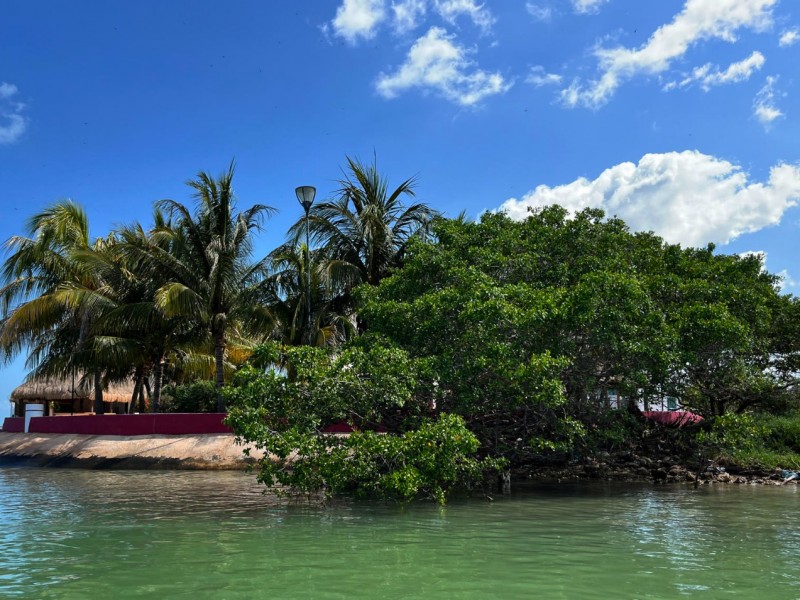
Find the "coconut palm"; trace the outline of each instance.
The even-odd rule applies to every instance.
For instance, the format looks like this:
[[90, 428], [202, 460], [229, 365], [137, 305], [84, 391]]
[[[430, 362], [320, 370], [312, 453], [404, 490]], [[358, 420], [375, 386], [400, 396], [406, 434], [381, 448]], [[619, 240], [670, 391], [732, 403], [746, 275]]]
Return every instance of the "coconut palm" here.
[[[287, 243], [274, 250], [268, 257], [268, 275], [254, 290], [254, 305], [266, 307], [274, 323], [271, 337], [289, 345], [302, 345], [311, 340], [312, 345], [320, 346], [331, 345], [351, 337], [354, 332], [352, 315], [347, 312], [347, 308], [342, 301], [344, 292], [349, 282], [359, 275], [351, 265], [327, 258], [321, 250], [307, 252], [306, 246]], [[311, 319], [306, 319], [308, 309], [307, 274], [309, 267], [311, 271]], [[311, 332], [307, 330], [310, 322]]]
[[204, 171], [186, 183], [194, 190], [194, 211], [174, 200], [160, 200], [156, 206], [172, 221], [156, 229], [153, 234], [156, 243], [149, 255], [150, 266], [164, 273], [168, 281], [155, 292], [155, 304], [166, 318], [181, 318], [199, 321], [210, 334], [214, 348], [216, 385], [218, 390], [218, 411], [224, 411], [224, 401], [219, 391], [224, 383], [225, 354], [230, 326], [242, 308], [243, 293], [258, 277], [261, 264], [251, 265], [253, 232], [260, 229], [263, 218], [275, 211], [266, 205], [257, 204], [242, 212], [237, 212], [232, 184], [235, 164], [231, 162], [228, 170], [215, 179]]
[[[387, 178], [380, 174], [375, 161], [368, 165], [347, 157], [347, 166], [335, 199], [312, 206], [309, 217], [309, 225], [313, 242], [325, 249], [327, 257], [350, 264], [357, 270], [358, 278], [353, 283], [366, 283], [375, 285], [393, 269], [401, 264], [409, 241], [414, 237], [427, 234], [430, 221], [436, 213], [425, 204], [415, 203], [407, 206], [402, 203], [403, 197], [414, 198], [415, 177], [406, 180], [390, 192]], [[296, 241], [305, 231], [305, 219], [301, 219], [290, 228], [290, 234]]]
[[[156, 249], [167, 250], [163, 237], [157, 239], [140, 225], [136, 224], [115, 230], [113, 240], [105, 252], [87, 251], [78, 254], [78, 258], [102, 279], [104, 285], [96, 292], [105, 295], [107, 302], [103, 311], [97, 318], [93, 328], [95, 345], [101, 354], [127, 376], [134, 370], [134, 398], [142, 393], [142, 386], [152, 376], [151, 411], [158, 412], [162, 383], [166, 364], [180, 357], [190, 355], [203, 342], [204, 333], [196, 320], [166, 316], [155, 300], [157, 291], [169, 282], [165, 273], [152, 269], [152, 262], [145, 259]], [[156, 211], [155, 220], [158, 226], [167, 225], [162, 215]]]
[[[68, 199], [56, 203], [30, 218], [27, 225], [27, 236], [14, 236], [6, 242], [7, 257], [2, 270], [3, 286], [0, 290], [0, 306], [4, 315], [0, 326], [0, 349], [7, 361], [27, 348], [28, 354], [27, 366], [31, 371], [30, 377], [46, 375], [66, 376], [78, 371], [93, 374], [95, 385], [95, 411], [102, 412], [102, 367], [92, 350], [91, 325], [105, 303], [102, 295], [86, 293], [102, 286], [100, 278], [76, 257], [79, 253], [90, 249], [89, 227], [87, 215], [80, 206]], [[101, 252], [106, 241], [98, 240], [92, 245]]]

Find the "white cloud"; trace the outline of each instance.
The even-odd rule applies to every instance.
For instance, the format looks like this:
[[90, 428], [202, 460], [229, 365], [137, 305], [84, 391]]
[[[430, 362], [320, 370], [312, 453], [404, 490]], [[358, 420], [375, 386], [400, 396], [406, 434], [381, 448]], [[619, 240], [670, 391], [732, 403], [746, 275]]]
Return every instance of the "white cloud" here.
[[676, 87], [686, 87], [696, 82], [706, 91], [715, 86], [744, 81], [750, 78], [753, 73], [761, 69], [765, 62], [764, 55], [755, 50], [749, 57], [741, 61], [733, 63], [724, 71], [720, 71], [719, 67], [708, 63], [700, 67], [695, 68], [692, 73], [677, 84], [673, 82], [665, 86], [665, 91]]
[[421, 20], [425, 16], [427, 9], [427, 0], [403, 0], [401, 1], [392, 3], [391, 8], [393, 15], [393, 22], [395, 30], [400, 34], [405, 33], [414, 29], [418, 26]]
[[490, 30], [495, 20], [491, 12], [484, 5], [479, 3], [474, 0], [433, 0], [435, 9], [445, 21], [455, 26], [458, 17], [465, 15], [469, 17], [475, 25], [486, 31]]
[[772, 8], [779, 0], [686, 0], [683, 10], [669, 23], [658, 28], [644, 45], [635, 49], [622, 47], [612, 48], [596, 48], [595, 53], [602, 73], [599, 79], [584, 86], [577, 80], [561, 92], [561, 99], [568, 106], [599, 107], [608, 101], [623, 82], [639, 74], [660, 74], [667, 70], [673, 61], [683, 56], [694, 43], [710, 39], [719, 39], [734, 43], [737, 31], [743, 28], [761, 30], [771, 24]]
[[535, 20], [543, 22], [548, 22], [552, 19], [553, 13], [552, 8], [548, 6], [535, 4], [532, 2], [526, 2], [526, 10]]
[[14, 85], [6, 82], [0, 82], [0, 100], [7, 99], [14, 95], [18, 92], [18, 88]]
[[774, 86], [778, 79], [778, 76], [768, 76], [765, 84], [757, 93], [753, 104], [754, 114], [759, 121], [767, 128], [777, 119], [784, 116], [784, 113], [776, 107]]
[[459, 18], [466, 17], [484, 32], [490, 31], [495, 20], [491, 12], [485, 5], [474, 0], [392, 0], [387, 11], [387, 0], [343, 0], [338, 8], [332, 23], [323, 25], [323, 30], [328, 31], [331, 24], [336, 34], [353, 44], [361, 40], [374, 39], [380, 25], [389, 18], [396, 34], [402, 35], [418, 27], [424, 19], [430, 7], [446, 22], [455, 26]]
[[599, 11], [599, 7], [609, 1], [607, 0], [572, 0], [572, 4], [576, 13], [585, 15], [588, 14], [595, 14]]
[[449, 100], [465, 106], [474, 105], [486, 97], [503, 93], [511, 87], [512, 83], [505, 80], [500, 73], [491, 73], [475, 68], [473, 62], [468, 58], [469, 50], [454, 43], [454, 37], [437, 27], [433, 27], [413, 44], [404, 63], [392, 74], [381, 74], [376, 84], [378, 92], [386, 98], [394, 98], [401, 92], [414, 88], [425, 90], [432, 90]]
[[23, 114], [26, 105], [12, 98], [19, 92], [15, 85], [5, 82], [0, 82], [0, 144], [9, 144], [13, 143], [19, 139], [27, 129], [28, 120]]
[[526, 82], [530, 83], [537, 87], [541, 87], [549, 85], [555, 85], [560, 84], [562, 80], [562, 76], [554, 73], [549, 73], [541, 66], [534, 66], [526, 79]]
[[625, 220], [633, 230], [654, 231], [670, 242], [702, 247], [709, 242], [724, 244], [742, 235], [779, 223], [785, 211], [800, 201], [800, 165], [778, 164], [771, 169], [768, 182], [749, 181], [748, 175], [738, 166], [721, 159], [694, 151], [644, 155], [637, 165], [630, 162], [622, 163], [605, 170], [594, 180], [580, 178], [568, 184], [552, 187], [541, 185], [519, 199], [509, 199], [499, 208], [515, 219], [524, 219], [529, 209], [558, 203], [573, 212], [588, 207], [601, 208], [610, 216], [615, 215]]
[[342, 4], [338, 9], [332, 22], [335, 33], [344, 38], [351, 43], [355, 43], [360, 39], [370, 39], [375, 36], [377, 27], [385, 17], [385, 0], [344, 0]]
[[800, 41], [800, 29], [795, 28], [790, 30], [784, 31], [781, 35], [779, 39], [779, 45], [782, 47], [787, 47], [792, 45]]

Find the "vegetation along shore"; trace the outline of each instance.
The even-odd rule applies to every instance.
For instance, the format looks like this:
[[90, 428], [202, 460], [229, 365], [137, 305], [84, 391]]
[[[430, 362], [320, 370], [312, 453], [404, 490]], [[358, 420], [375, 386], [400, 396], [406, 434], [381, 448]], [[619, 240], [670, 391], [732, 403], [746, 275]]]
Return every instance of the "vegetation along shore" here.
[[[444, 501], [451, 492], [518, 478], [575, 476], [604, 479], [780, 481], [774, 469], [800, 469], [800, 302], [781, 292], [779, 277], [765, 271], [761, 257], [717, 254], [713, 245], [695, 249], [667, 243], [652, 233], [632, 233], [623, 221], [590, 209], [572, 215], [558, 205], [534, 211], [523, 222], [492, 212], [473, 222], [463, 217], [447, 218], [414, 199], [416, 180], [408, 179], [393, 188], [374, 164], [348, 159], [336, 196], [309, 204], [281, 244], [265, 256], [253, 256], [253, 241], [274, 209], [261, 204], [239, 209], [233, 191], [234, 164], [217, 178], [203, 171], [189, 181], [193, 202], [157, 201], [152, 223], [123, 226], [96, 239], [90, 237], [88, 215], [73, 201], [61, 201], [29, 219], [28, 231], [7, 241], [2, 275], [0, 347], [6, 360], [27, 352], [32, 378], [77, 378], [95, 389], [95, 412], [103, 412], [102, 390], [121, 381], [133, 382], [129, 411], [227, 411], [227, 422], [239, 439], [257, 451], [258, 479], [268, 486], [298, 491]], [[679, 428], [647, 418], [650, 412], [678, 409], [694, 417]], [[322, 435], [323, 427], [346, 422], [351, 435]]]

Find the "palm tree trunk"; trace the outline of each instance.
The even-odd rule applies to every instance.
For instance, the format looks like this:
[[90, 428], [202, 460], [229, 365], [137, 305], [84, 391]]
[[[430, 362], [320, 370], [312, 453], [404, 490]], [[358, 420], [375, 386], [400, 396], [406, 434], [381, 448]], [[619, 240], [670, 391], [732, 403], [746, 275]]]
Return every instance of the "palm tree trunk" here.
[[226, 346], [225, 330], [215, 335], [215, 356], [216, 378], [217, 402], [217, 412], [223, 413], [226, 412], [225, 401], [221, 391], [224, 384], [224, 354]]
[[153, 388], [152, 397], [151, 412], [156, 413], [159, 411], [160, 396], [163, 376], [163, 357], [157, 357], [154, 362], [153, 371]]
[[105, 412], [102, 389], [102, 382], [100, 368], [95, 368], [94, 373], [94, 414], [104, 414]]
[[136, 406], [136, 402], [138, 397], [141, 392], [142, 384], [142, 378], [143, 368], [141, 365], [136, 367], [134, 374], [134, 387], [131, 398], [127, 408], [127, 413], [130, 414], [135, 410]]
[[[145, 375], [143, 382], [143, 387], [146, 392], [147, 398], [148, 400], [152, 397], [149, 380], [149, 375]], [[145, 400], [145, 395], [144, 391], [140, 391], [140, 407], [139, 412], [144, 413], [146, 409]]]

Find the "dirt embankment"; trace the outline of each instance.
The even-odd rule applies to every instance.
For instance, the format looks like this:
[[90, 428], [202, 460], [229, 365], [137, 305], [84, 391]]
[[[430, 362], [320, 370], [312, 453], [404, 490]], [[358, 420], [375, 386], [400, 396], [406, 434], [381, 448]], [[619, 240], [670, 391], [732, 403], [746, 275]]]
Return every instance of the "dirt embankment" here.
[[242, 469], [264, 455], [253, 450], [250, 458], [244, 455], [242, 446], [236, 445], [232, 434], [225, 434], [129, 436], [105, 436], [93, 435], [16, 433], [0, 432], [0, 464], [19, 464], [35, 466], [132, 469], [170, 469], [221, 470]]

